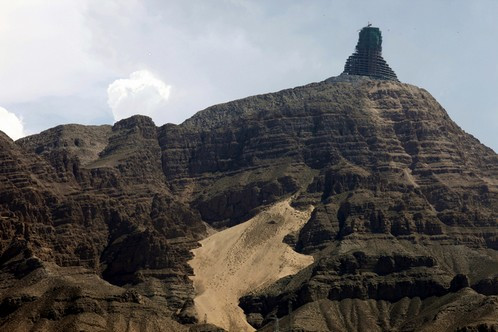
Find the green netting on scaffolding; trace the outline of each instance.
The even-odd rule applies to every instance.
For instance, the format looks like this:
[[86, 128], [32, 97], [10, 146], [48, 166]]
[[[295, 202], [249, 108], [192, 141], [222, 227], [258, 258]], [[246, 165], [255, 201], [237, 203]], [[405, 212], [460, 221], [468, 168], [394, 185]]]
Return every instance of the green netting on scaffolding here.
[[379, 28], [375, 27], [364, 27], [359, 34], [359, 39], [355, 50], [361, 51], [365, 50], [374, 51], [381, 51], [382, 39], [381, 32]]
[[382, 55], [382, 37], [380, 28], [368, 26], [361, 29], [356, 47], [356, 51], [347, 59], [343, 73], [345, 75], [351, 75], [368, 76], [372, 78], [398, 81], [396, 75], [383, 58]]

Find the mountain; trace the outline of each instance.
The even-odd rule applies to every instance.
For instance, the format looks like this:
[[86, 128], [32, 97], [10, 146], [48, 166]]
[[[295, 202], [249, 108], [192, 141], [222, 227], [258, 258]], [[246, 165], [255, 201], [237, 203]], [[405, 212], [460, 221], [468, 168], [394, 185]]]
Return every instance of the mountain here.
[[496, 331], [498, 327], [498, 155], [461, 129], [426, 90], [400, 82], [381, 54], [381, 36], [379, 28], [367, 27], [361, 30], [356, 52], [347, 60], [344, 73], [320, 82], [277, 92], [245, 98], [205, 109], [179, 125], [169, 124], [157, 127], [149, 117], [137, 115], [108, 126], [62, 125], [14, 142], [0, 131], [0, 331], [255, 331], [307, 331]]
[[[407, 84], [356, 76], [343, 76], [275, 93], [251, 97], [208, 108], [181, 124], [156, 127], [149, 117], [135, 116], [110, 126], [63, 125], [14, 142], [4, 135], [0, 136], [1, 218], [0, 262], [1, 266], [0, 329], [83, 330], [119, 330], [128, 325], [133, 330], [180, 331], [195, 322], [211, 321], [211, 317], [197, 316], [194, 299], [200, 292], [191, 279], [195, 273], [189, 263], [200, 242], [259, 217], [269, 225], [290, 214], [310, 211], [301, 224], [283, 238], [285, 245], [309, 259], [305, 265], [280, 279], [260, 280], [261, 285], [240, 296], [240, 305], [249, 323], [265, 332], [273, 329], [272, 315], [279, 317], [282, 329], [289, 323], [289, 298], [292, 306], [292, 325], [305, 331], [349, 330], [439, 330], [493, 330], [498, 322], [498, 155], [461, 130], [427, 91]], [[264, 219], [283, 200], [290, 204], [276, 221]], [[234, 253], [242, 256], [247, 246]], [[252, 237], [264, 236], [254, 230]]]

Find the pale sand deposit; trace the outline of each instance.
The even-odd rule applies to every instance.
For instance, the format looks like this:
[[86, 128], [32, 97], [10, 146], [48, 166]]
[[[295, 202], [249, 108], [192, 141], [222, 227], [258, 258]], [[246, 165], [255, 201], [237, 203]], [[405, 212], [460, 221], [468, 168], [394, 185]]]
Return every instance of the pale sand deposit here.
[[312, 210], [302, 211], [291, 208], [289, 199], [275, 204], [246, 222], [212, 235], [201, 241], [202, 247], [192, 250], [195, 256], [189, 263], [193, 267], [195, 276], [192, 278], [197, 295], [194, 301], [197, 312], [201, 321], [206, 317], [208, 323], [212, 323], [229, 331], [255, 331], [247, 322], [243, 312], [238, 305], [238, 298], [258, 288], [263, 287], [285, 276], [296, 273], [313, 262], [313, 257], [299, 254], [294, 251], [286, 244], [282, 242], [284, 236], [301, 228], [309, 218]]

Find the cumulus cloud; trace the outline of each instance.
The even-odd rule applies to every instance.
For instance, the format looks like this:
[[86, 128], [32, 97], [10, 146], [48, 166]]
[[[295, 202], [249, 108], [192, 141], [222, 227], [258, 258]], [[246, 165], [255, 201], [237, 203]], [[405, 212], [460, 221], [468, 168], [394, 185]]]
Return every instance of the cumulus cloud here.
[[4, 108], [0, 107], [0, 130], [5, 133], [14, 140], [18, 139], [25, 136], [24, 128], [23, 126], [22, 119], [18, 118], [15, 114], [10, 112]]
[[115, 121], [137, 114], [147, 115], [153, 117], [159, 110], [164, 108], [170, 96], [171, 86], [166, 84], [147, 70], [139, 70], [130, 74], [129, 78], [116, 80], [110, 84], [107, 90], [108, 104], [112, 111]]

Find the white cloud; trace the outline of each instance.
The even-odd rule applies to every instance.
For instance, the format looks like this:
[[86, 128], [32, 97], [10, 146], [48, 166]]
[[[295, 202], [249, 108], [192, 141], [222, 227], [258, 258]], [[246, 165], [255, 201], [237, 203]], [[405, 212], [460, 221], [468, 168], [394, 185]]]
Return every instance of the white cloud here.
[[170, 95], [171, 86], [166, 84], [147, 70], [141, 70], [131, 73], [129, 78], [125, 79], [119, 79], [110, 84], [107, 90], [108, 99], [107, 101], [112, 111], [115, 121], [137, 114], [147, 115], [153, 117], [161, 109], [165, 107]]
[[10, 112], [4, 108], [0, 107], [0, 130], [5, 133], [14, 140], [18, 139], [25, 136], [24, 128], [23, 126], [22, 119], [18, 118], [15, 114]]

